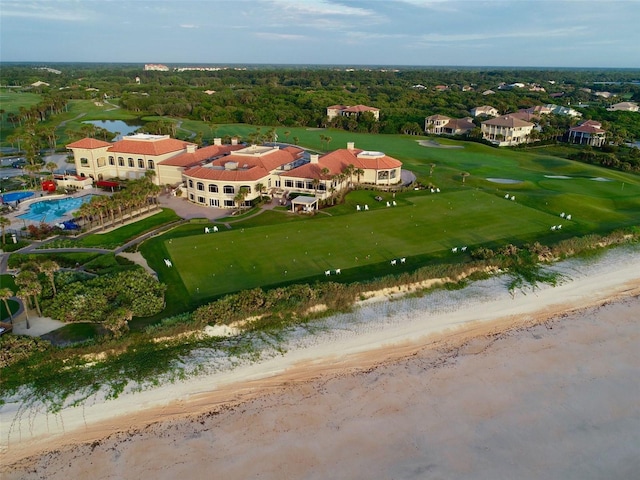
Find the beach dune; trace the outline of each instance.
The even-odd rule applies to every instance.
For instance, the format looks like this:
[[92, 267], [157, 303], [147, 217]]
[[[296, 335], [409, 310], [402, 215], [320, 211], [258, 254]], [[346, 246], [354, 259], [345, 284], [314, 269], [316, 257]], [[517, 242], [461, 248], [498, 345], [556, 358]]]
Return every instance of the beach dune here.
[[353, 332], [294, 348], [280, 357], [229, 372], [212, 374], [105, 402], [97, 401], [50, 416], [39, 410], [21, 411], [12, 402], [1, 406], [3, 478], [167, 478], [395, 478], [399, 479], [454, 478], [492, 479], [499, 478], [632, 478], [640, 469], [640, 349], [640, 258], [635, 250], [621, 250], [584, 265], [573, 261], [557, 267], [568, 276], [563, 285], [500, 295], [493, 284], [480, 282], [467, 291], [447, 292], [430, 299], [392, 301], [385, 309], [364, 306]]

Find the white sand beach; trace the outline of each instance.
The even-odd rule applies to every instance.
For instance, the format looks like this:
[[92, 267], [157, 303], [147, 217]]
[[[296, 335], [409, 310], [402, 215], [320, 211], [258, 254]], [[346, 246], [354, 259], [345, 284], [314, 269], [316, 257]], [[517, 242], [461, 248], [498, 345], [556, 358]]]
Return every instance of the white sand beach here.
[[640, 468], [640, 322], [640, 256], [637, 249], [616, 249], [591, 262], [567, 261], [553, 267], [567, 279], [559, 286], [508, 293], [503, 277], [475, 283], [462, 290], [437, 292], [421, 298], [368, 303], [354, 313], [326, 320], [327, 330], [322, 334], [293, 337], [287, 352], [261, 362], [218, 371], [107, 401], [97, 398], [54, 415], [10, 401], [0, 407], [2, 479], [115, 478], [213, 478], [292, 478], [564, 478], [631, 478]]

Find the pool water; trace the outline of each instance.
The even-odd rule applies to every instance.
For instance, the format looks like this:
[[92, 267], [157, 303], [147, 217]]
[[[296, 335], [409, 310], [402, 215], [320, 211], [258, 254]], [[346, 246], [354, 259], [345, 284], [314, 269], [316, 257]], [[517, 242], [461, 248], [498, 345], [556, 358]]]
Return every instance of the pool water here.
[[47, 223], [55, 221], [62, 218], [80, 208], [81, 205], [89, 202], [94, 195], [86, 195], [81, 197], [71, 197], [54, 200], [46, 200], [33, 203], [29, 206], [29, 211], [19, 216], [20, 219], [28, 220]]
[[28, 198], [34, 195], [34, 192], [26, 191], [22, 191], [18, 192], [14, 192], [6, 193], [0, 196], [0, 197], [4, 203], [9, 203], [14, 202]]

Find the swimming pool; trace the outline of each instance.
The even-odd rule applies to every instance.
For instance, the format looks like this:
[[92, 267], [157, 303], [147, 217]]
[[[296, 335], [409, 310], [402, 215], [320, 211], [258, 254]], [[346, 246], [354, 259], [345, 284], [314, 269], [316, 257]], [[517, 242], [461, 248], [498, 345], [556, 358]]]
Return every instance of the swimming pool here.
[[9, 203], [14, 202], [28, 198], [34, 195], [34, 192], [26, 191], [21, 191], [17, 192], [13, 192], [7, 193], [0, 195], [0, 197], [4, 203]]
[[68, 214], [80, 208], [82, 204], [89, 202], [94, 195], [87, 195], [80, 197], [71, 197], [53, 200], [48, 200], [40, 201], [30, 204], [28, 212], [19, 216], [20, 219], [47, 223], [63, 218]]

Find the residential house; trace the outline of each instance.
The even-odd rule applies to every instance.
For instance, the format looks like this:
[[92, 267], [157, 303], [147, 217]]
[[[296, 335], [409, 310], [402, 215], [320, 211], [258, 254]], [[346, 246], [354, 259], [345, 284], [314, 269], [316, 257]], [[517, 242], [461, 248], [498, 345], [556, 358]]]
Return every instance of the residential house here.
[[606, 131], [602, 127], [600, 122], [593, 120], [588, 120], [575, 127], [570, 128], [567, 137], [569, 143], [593, 146], [594, 147], [601, 147], [606, 141]]
[[611, 105], [607, 110], [610, 111], [624, 111], [637, 112], [640, 110], [638, 104], [633, 102], [622, 102]]
[[475, 128], [476, 126], [470, 118], [456, 119], [441, 115], [434, 115], [425, 118], [425, 132], [440, 135], [440, 134], [449, 135], [461, 135], [466, 134]]
[[329, 120], [339, 116], [350, 116], [359, 117], [362, 113], [367, 112], [372, 113], [375, 119], [379, 121], [379, 116], [380, 112], [378, 108], [361, 105], [349, 106], [341, 105], [334, 105], [327, 108], [327, 116]]
[[517, 118], [512, 115], [505, 115], [482, 122], [481, 129], [484, 139], [492, 142], [500, 146], [512, 146], [527, 142], [535, 124]]
[[573, 117], [578, 118], [583, 114], [574, 109], [569, 107], [555, 105], [550, 103], [547, 107], [551, 108], [551, 114], [569, 116]]
[[499, 116], [499, 111], [494, 107], [487, 105], [476, 107], [470, 110], [472, 117], [485, 116], [489, 116], [494, 117]]

